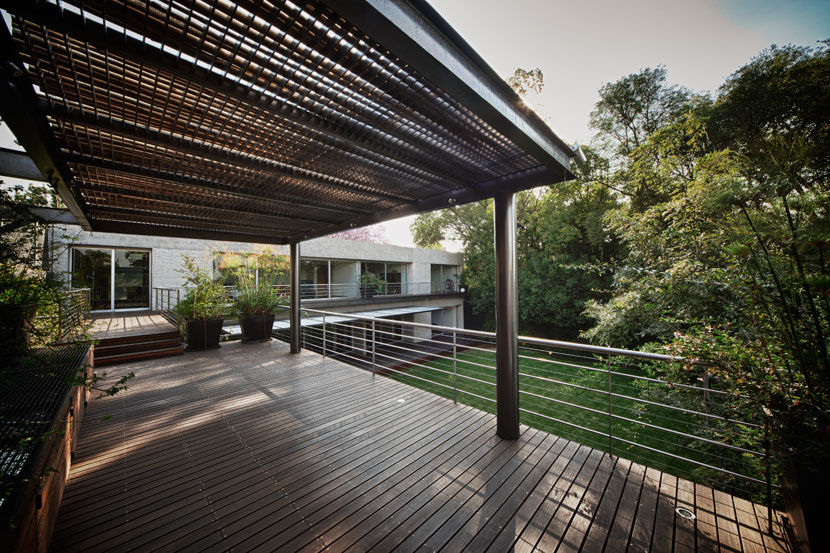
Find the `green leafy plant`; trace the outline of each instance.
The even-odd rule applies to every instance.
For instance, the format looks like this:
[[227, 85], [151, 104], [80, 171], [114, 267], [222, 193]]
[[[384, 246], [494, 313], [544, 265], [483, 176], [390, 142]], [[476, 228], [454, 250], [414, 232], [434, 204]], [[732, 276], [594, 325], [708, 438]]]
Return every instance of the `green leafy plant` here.
[[276, 313], [287, 300], [287, 296], [271, 285], [266, 283], [257, 283], [248, 276], [239, 280], [238, 294], [233, 309], [233, 313], [238, 316], [263, 315], [271, 315]]
[[222, 317], [226, 309], [228, 298], [227, 292], [220, 282], [215, 282], [207, 270], [199, 266], [192, 257], [185, 255], [183, 259], [184, 267], [180, 271], [184, 276], [186, 292], [184, 296], [174, 308], [174, 312], [183, 320], [214, 319]]
[[381, 294], [385, 291], [386, 282], [378, 276], [373, 273], [362, 273], [359, 280], [361, 287], [361, 289], [371, 291], [377, 294]]

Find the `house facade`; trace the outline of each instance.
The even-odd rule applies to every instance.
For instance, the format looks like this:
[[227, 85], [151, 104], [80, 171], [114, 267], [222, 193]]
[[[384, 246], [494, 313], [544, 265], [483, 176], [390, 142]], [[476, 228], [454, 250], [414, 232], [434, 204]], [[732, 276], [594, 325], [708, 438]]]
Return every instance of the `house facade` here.
[[[260, 283], [264, 281], [278, 287], [288, 287], [288, 246], [86, 231], [75, 225], [53, 225], [48, 232], [47, 239], [52, 246], [52, 270], [64, 275], [71, 287], [90, 288], [92, 312], [113, 312], [133, 310], [159, 310], [170, 292], [184, 287], [181, 271], [184, 256], [188, 256], [228, 287], [232, 293], [241, 273]], [[300, 274], [302, 307], [345, 313], [377, 312], [381, 310], [400, 313], [389, 317], [413, 322], [463, 328], [463, 293], [459, 285], [463, 254], [325, 237], [302, 242]]]

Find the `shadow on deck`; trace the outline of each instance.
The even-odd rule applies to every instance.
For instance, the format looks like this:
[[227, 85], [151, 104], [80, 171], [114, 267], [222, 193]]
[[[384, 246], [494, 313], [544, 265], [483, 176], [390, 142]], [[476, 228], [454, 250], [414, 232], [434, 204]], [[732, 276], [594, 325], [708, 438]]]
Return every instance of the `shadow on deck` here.
[[[780, 535], [767, 535], [766, 508], [525, 426], [520, 439], [512, 443], [496, 438], [494, 416], [307, 351], [293, 356], [282, 342], [253, 344], [227, 343], [220, 350], [143, 362], [127, 393], [90, 402], [54, 536], [53, 551], [226, 551], [462, 551], [786, 551]], [[689, 521], [675, 514], [677, 506], [690, 510], [698, 518]]]

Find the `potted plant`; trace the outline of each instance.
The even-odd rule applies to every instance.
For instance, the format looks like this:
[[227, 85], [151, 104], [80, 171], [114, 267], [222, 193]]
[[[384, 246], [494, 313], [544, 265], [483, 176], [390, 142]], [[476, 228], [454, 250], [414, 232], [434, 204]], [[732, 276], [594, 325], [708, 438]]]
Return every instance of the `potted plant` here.
[[219, 347], [219, 339], [223, 321], [223, 315], [227, 301], [227, 292], [221, 283], [214, 281], [208, 271], [202, 268], [190, 256], [183, 256], [184, 264], [184, 269], [180, 271], [184, 276], [186, 292], [174, 309], [180, 320], [179, 326], [187, 345], [186, 351], [206, 350]]
[[267, 284], [256, 284], [249, 278], [240, 279], [240, 285], [233, 311], [238, 317], [242, 333], [242, 342], [271, 341], [271, 334], [276, 313], [285, 299], [277, 289]]
[[359, 279], [361, 296], [364, 299], [370, 299], [377, 294], [382, 294], [386, 283], [378, 276], [372, 273], [367, 272], [360, 275]]
[[0, 348], [9, 355], [4, 361], [10, 361], [12, 365], [26, 352], [34, 326], [34, 315], [45, 291], [38, 279], [30, 275], [21, 273], [5, 266], [0, 268], [0, 307], [4, 314], [0, 319]]

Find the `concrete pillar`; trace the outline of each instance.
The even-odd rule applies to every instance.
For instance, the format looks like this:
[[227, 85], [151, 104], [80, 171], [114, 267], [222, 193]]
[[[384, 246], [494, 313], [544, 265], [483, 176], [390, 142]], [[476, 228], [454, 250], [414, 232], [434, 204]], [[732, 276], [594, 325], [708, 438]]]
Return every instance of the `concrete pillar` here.
[[300, 334], [301, 330], [300, 323], [300, 247], [298, 242], [292, 242], [289, 247], [290, 263], [290, 307], [289, 311], [290, 333], [289, 344], [291, 353], [298, 353], [301, 351], [300, 344]]
[[[415, 343], [430, 339], [432, 335], [430, 328], [417, 327], [413, 327], [413, 333], [412, 342]], [[413, 322], [428, 325], [432, 324], [432, 316], [431, 312], [426, 312], [422, 313], [417, 313], [413, 314]]]
[[503, 439], [514, 440], [519, 437], [518, 339], [517, 251], [516, 240], [516, 217], [515, 194], [511, 192], [504, 192], [495, 196], [494, 222], [495, 226], [496, 306], [496, 346], [497, 358], [496, 362], [497, 380], [497, 435]]

